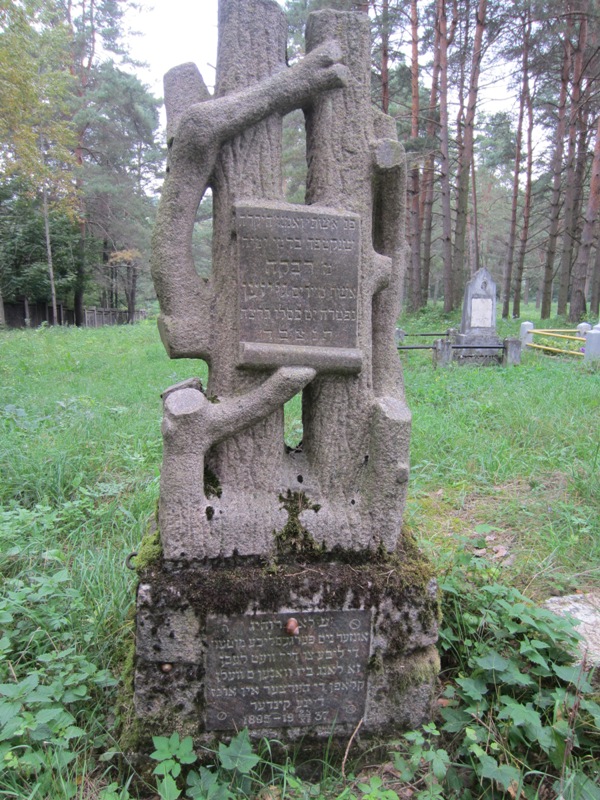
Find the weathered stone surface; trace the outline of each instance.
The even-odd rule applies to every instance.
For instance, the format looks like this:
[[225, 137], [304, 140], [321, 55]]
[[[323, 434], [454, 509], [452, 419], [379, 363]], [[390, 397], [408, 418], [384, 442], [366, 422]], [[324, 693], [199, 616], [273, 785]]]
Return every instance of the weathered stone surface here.
[[[210, 731], [231, 731], [247, 725], [256, 736], [280, 736], [283, 728], [289, 738], [330, 736], [335, 717], [337, 734], [348, 735], [362, 718], [364, 733], [391, 733], [399, 721], [413, 725], [428, 715], [439, 663], [434, 644], [437, 637], [438, 609], [437, 586], [414, 552], [405, 554], [410, 567], [405, 571], [386, 562], [357, 564], [291, 562], [271, 573], [244, 561], [238, 565], [174, 565], [167, 571], [159, 564], [146, 572], [138, 593], [136, 712], [155, 726], [152, 731], [166, 730], [173, 721], [200, 741], [209, 741]], [[285, 627], [291, 618], [298, 623], [299, 636], [289, 635]]]
[[[498, 363], [502, 361], [502, 343], [496, 333], [496, 285], [487, 269], [481, 268], [465, 286], [460, 333], [455, 336], [453, 341], [454, 345], [463, 345], [465, 349], [453, 349], [452, 360], [458, 363], [475, 363], [479, 364]], [[498, 348], [490, 351], [490, 347]]]
[[[302, 471], [313, 510], [302, 517], [310, 535], [324, 545], [393, 550], [399, 537], [408, 468], [410, 414], [403, 398], [401, 370], [393, 341], [404, 268], [404, 158], [392, 121], [372, 109], [369, 90], [370, 34], [367, 17], [326, 10], [310, 17], [306, 59], [291, 69], [284, 68], [285, 34], [281, 11], [272, 0], [222, 0], [216, 96], [210, 97], [198, 73], [189, 63], [170, 72], [165, 84], [169, 128], [169, 166], [154, 236], [153, 274], [161, 306], [160, 331], [171, 356], [204, 357], [211, 367], [207, 394], [223, 405], [260, 391], [270, 381], [280, 386], [275, 403], [264, 403], [245, 426], [236, 424], [233, 413], [216, 438], [205, 433], [208, 405], [199, 396], [165, 400], [165, 464], [161, 479], [160, 528], [167, 558], [180, 559], [270, 553], [273, 533], [287, 523], [279, 496], [295, 486], [295, 466], [283, 443], [282, 403], [303, 390], [304, 456]], [[306, 206], [290, 206], [281, 200], [281, 114], [296, 106], [306, 106], [309, 168]], [[208, 282], [196, 276], [189, 245], [197, 204], [210, 183], [215, 211], [213, 272]], [[218, 481], [221, 496], [206, 498], [202, 484], [206, 466]], [[283, 368], [296, 369], [282, 380], [271, 372]], [[316, 377], [300, 371], [313, 367]], [[373, 205], [379, 210], [373, 228]]]
[[352, 348], [356, 346], [357, 332], [357, 302], [360, 235], [360, 220], [359, 216], [291, 206], [237, 204], [236, 209], [236, 231], [239, 244], [239, 278], [240, 336], [243, 341], [268, 343], [285, 351], [289, 346], [339, 348]]
[[216, 615], [207, 617], [206, 688], [206, 729], [211, 730], [230, 730], [240, 725], [251, 728], [270, 727], [308, 727], [320, 724], [358, 723], [364, 715], [368, 660], [370, 655], [372, 616], [370, 611], [349, 609], [337, 611], [299, 612], [294, 608], [286, 614]]
[[[408, 477], [410, 424], [394, 337], [404, 272], [405, 162], [394, 120], [373, 109], [370, 96], [370, 23], [367, 15], [326, 10], [310, 15], [305, 59], [289, 69], [285, 64], [285, 17], [276, 0], [220, 0], [216, 90], [211, 97], [194, 65], [178, 66], [166, 76], [168, 167], [153, 240], [153, 276], [161, 308], [159, 330], [170, 357], [205, 358], [210, 371], [206, 391], [198, 380], [186, 381], [163, 392], [163, 456], [158, 520], [164, 559], [145, 571], [138, 593], [135, 707], [147, 731], [188, 730], [199, 743], [248, 725], [256, 736], [329, 738], [334, 719], [337, 735], [349, 735], [362, 718], [364, 732], [379, 735], [426, 719], [437, 670], [437, 590], [426, 563], [400, 531]], [[281, 166], [281, 116], [296, 107], [305, 110], [308, 166], [306, 206], [283, 202]], [[198, 205], [208, 187], [213, 192], [213, 270], [207, 280], [196, 275], [190, 245]], [[277, 631], [258, 654], [273, 662], [253, 685], [244, 659], [252, 658], [250, 630], [265, 621]], [[303, 444], [292, 452], [283, 439], [283, 403], [302, 392]], [[335, 631], [335, 649], [304, 632], [316, 619], [329, 620]], [[291, 645], [278, 625], [292, 616], [301, 629]], [[303, 697], [282, 705], [280, 694], [294, 694], [296, 686], [309, 686]], [[351, 637], [353, 623], [362, 638], [352, 650], [336, 637]], [[291, 651], [298, 656], [294, 666], [283, 664]], [[231, 628], [236, 645], [218, 631]]]
[[472, 278], [465, 287], [460, 333], [466, 335], [494, 336], [496, 332], [496, 286], [491, 275], [487, 269], [481, 268]]
[[576, 629], [582, 637], [580, 644], [581, 655], [585, 658], [587, 666], [597, 668], [600, 664], [600, 592], [591, 592], [591, 593], [550, 598], [544, 602], [544, 606], [551, 611], [562, 616], [568, 615], [578, 623]]

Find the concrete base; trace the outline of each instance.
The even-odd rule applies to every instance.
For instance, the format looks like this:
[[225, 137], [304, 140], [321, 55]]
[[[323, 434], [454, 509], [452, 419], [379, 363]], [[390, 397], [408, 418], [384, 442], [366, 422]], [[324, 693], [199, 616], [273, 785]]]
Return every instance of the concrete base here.
[[353, 563], [319, 560], [271, 565], [230, 560], [226, 563], [182, 565], [162, 561], [144, 570], [138, 590], [134, 700], [137, 747], [154, 735], [175, 731], [193, 736], [197, 745], [211, 743], [247, 726], [253, 738], [268, 737], [284, 742], [319, 740], [350, 735], [361, 720], [361, 735], [387, 736], [416, 727], [431, 718], [431, 703], [437, 687], [439, 660], [436, 648], [439, 616], [438, 590], [428, 565], [413, 545], [391, 557], [363, 561], [353, 554]]
[[[460, 364], [476, 364], [481, 365], [502, 363], [503, 353], [503, 342], [495, 335], [465, 334], [457, 333], [454, 338], [453, 345], [465, 346], [465, 349], [453, 349], [453, 362]], [[497, 347], [497, 350], [490, 350], [489, 347]]]

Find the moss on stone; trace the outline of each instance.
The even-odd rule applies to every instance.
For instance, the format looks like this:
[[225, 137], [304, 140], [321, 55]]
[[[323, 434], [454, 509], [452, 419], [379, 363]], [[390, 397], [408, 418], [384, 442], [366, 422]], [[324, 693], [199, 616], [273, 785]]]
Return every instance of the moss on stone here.
[[370, 657], [368, 664], [368, 671], [375, 674], [383, 672], [384, 667], [382, 655], [379, 649]]
[[317, 512], [321, 506], [312, 503], [304, 492], [293, 492], [288, 489], [287, 494], [278, 497], [288, 515], [288, 520], [282, 530], [274, 533], [277, 552], [279, 556], [295, 555], [312, 556], [318, 556], [324, 549], [316, 543], [310, 534], [300, 521], [300, 515], [303, 511], [310, 510]]
[[163, 552], [159, 531], [156, 529], [148, 531], [144, 536], [134, 562], [136, 571], [139, 573], [158, 561], [162, 560]]
[[204, 484], [204, 493], [206, 498], [215, 497], [220, 498], [222, 494], [222, 488], [218, 478], [214, 472], [209, 467], [205, 465], [203, 478]]
[[436, 647], [433, 645], [422, 650], [411, 653], [410, 658], [409, 667], [396, 673], [393, 680], [394, 688], [398, 693], [405, 693], [412, 687], [426, 685], [433, 685], [438, 681], [441, 668], [439, 653]]

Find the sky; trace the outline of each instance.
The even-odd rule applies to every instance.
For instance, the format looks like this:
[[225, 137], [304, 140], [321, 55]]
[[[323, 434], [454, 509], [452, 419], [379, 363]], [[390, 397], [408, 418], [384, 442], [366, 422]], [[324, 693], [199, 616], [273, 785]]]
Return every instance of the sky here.
[[[149, 68], [136, 70], [138, 77], [149, 86], [155, 96], [163, 96], [162, 75], [173, 67], [189, 61], [196, 63], [207, 85], [212, 89], [214, 82], [214, 69], [216, 61], [217, 35], [217, 12], [218, 0], [141, 0], [141, 11], [128, 13], [127, 22], [129, 30], [139, 32], [138, 36], [128, 37], [132, 57], [137, 60], [147, 62]], [[278, 0], [282, 6], [284, 0]]]
[[[136, 74], [150, 89], [156, 97], [163, 97], [162, 77], [170, 68], [191, 60], [197, 65], [209, 90], [213, 88], [216, 59], [217, 39], [217, 16], [218, 0], [140, 0], [141, 10], [128, 12], [127, 27], [139, 35], [127, 37], [133, 59], [148, 63], [146, 68], [135, 69]], [[505, 78], [501, 76], [500, 83], [480, 88], [479, 107], [487, 112], [513, 109], [515, 100], [512, 92], [507, 91]], [[161, 119], [164, 126], [164, 109]], [[281, 6], [285, 0], [278, 0]]]
[[207, 85], [212, 86], [214, 82], [214, 67], [216, 60], [217, 30], [217, 0], [141, 0], [141, 11], [130, 11], [127, 18], [128, 28], [139, 35], [127, 37], [131, 56], [136, 60], [148, 63], [146, 68], [135, 70], [139, 78], [148, 85], [155, 96], [163, 97], [162, 77], [169, 69], [187, 61], [196, 63]]

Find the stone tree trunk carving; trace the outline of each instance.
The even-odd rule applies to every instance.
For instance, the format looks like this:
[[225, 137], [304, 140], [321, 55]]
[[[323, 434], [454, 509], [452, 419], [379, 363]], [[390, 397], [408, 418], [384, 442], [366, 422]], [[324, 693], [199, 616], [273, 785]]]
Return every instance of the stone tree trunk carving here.
[[[437, 592], [432, 573], [409, 538], [400, 536], [407, 478], [410, 421], [394, 339], [404, 268], [405, 161], [393, 121], [371, 106], [369, 21], [366, 15], [326, 10], [309, 16], [306, 57], [296, 66], [286, 67], [284, 14], [275, 0], [220, 0], [216, 91], [211, 97], [194, 65], [178, 66], [164, 78], [168, 121], [168, 168], [154, 236], [153, 275], [161, 307], [159, 329], [170, 357], [204, 358], [210, 367], [207, 390], [194, 378], [164, 392], [164, 449], [159, 510], [162, 558], [141, 568], [137, 602], [135, 709], [145, 731], [187, 730], [199, 741], [247, 726], [257, 736], [329, 738], [332, 730], [347, 738], [361, 721], [365, 733], [378, 734], [420, 724], [427, 716], [437, 669]], [[306, 205], [290, 205], [282, 197], [281, 118], [296, 107], [306, 115], [308, 175]], [[191, 244], [197, 207], [208, 188], [214, 196], [213, 274], [205, 280], [195, 272]], [[303, 445], [292, 451], [283, 442], [283, 404], [302, 391]]]
[[[228, 403], [229, 415], [223, 415], [216, 436], [211, 419], [218, 407], [191, 396], [198, 387], [169, 392], [165, 405], [165, 448], [159, 524], [167, 558], [182, 559], [269, 553], [273, 546], [273, 532], [282, 530], [288, 518], [280, 497], [288, 492], [302, 493], [311, 501], [300, 520], [318, 546], [393, 550], [398, 537], [406, 484], [410, 416], [403, 399], [401, 375], [391, 335], [399, 307], [403, 260], [404, 162], [392, 121], [372, 109], [369, 93], [369, 26], [366, 17], [326, 11], [312, 16], [305, 60], [290, 69], [285, 66], [285, 22], [279, 6], [269, 0], [221, 0], [216, 95], [211, 98], [194, 64], [175, 68], [164, 78], [168, 121], [169, 165], [154, 238], [153, 274], [161, 305], [160, 331], [170, 356], [206, 358], [211, 372], [206, 394]], [[309, 174], [306, 210], [283, 202], [281, 168], [281, 115], [298, 106], [307, 112]], [[190, 248], [196, 209], [207, 188], [212, 189], [214, 213], [213, 275], [207, 281], [196, 274]], [[288, 454], [283, 443], [283, 402], [308, 385], [303, 398], [304, 452]], [[220, 483], [220, 497], [204, 497], [204, 467], [208, 467]], [[263, 275], [253, 261], [268, 233], [279, 239], [265, 254]], [[257, 400], [255, 414], [242, 416], [247, 393]], [[340, 248], [330, 259], [312, 251], [316, 248]], [[284, 269], [297, 270], [296, 279], [285, 283]], [[373, 202], [380, 212], [373, 230]], [[252, 323], [261, 314], [267, 324]]]

